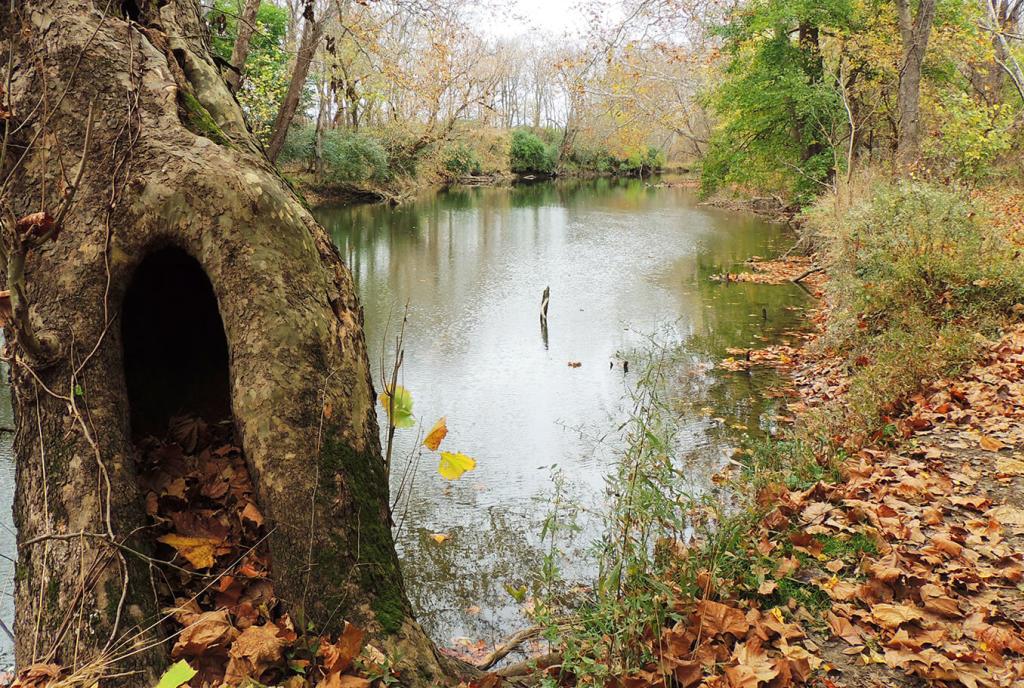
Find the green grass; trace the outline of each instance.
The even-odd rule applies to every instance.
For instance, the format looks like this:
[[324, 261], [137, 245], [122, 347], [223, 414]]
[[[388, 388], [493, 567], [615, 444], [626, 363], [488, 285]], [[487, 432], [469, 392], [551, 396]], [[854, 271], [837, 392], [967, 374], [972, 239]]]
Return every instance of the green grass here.
[[863, 554], [877, 555], [879, 551], [877, 545], [873, 540], [863, 533], [858, 532], [851, 535], [829, 536], [818, 536], [818, 540], [822, 542], [823, 546], [822, 554], [830, 559], [841, 559], [851, 562], [858, 561]]

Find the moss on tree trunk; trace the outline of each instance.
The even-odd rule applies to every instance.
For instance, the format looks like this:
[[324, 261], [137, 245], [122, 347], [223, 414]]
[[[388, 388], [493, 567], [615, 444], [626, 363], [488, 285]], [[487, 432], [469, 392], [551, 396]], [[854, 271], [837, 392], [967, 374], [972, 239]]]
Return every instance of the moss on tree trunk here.
[[5, 199], [18, 217], [59, 201], [61, 167], [79, 159], [89, 105], [97, 112], [84, 180], [59, 238], [29, 255], [24, 274], [32, 321], [62, 341], [61, 355], [47, 367], [36, 367], [15, 347], [11, 378], [16, 414], [18, 573], [16, 585], [16, 652], [19, 665], [46, 659], [78, 667], [101, 655], [122, 657], [106, 671], [138, 671], [125, 683], [145, 686], [166, 664], [168, 645], [144, 646], [155, 639], [156, 608], [147, 563], [126, 549], [148, 552], [142, 499], [136, 481], [120, 322], [122, 300], [137, 266], [153, 251], [173, 245], [196, 259], [212, 284], [229, 349], [231, 412], [268, 525], [275, 591], [284, 604], [329, 634], [349, 618], [366, 627], [382, 650], [401, 657], [408, 685], [444, 683], [443, 663], [414, 619], [405, 594], [389, 526], [388, 501], [359, 305], [350, 275], [329, 238], [269, 164], [214, 63], [198, 6], [193, 0], [131, 3], [134, 22], [119, 14], [123, 3], [37, 0], [0, 8], [1, 54], [14, 56], [11, 90], [13, 136], [2, 174], [11, 178]]

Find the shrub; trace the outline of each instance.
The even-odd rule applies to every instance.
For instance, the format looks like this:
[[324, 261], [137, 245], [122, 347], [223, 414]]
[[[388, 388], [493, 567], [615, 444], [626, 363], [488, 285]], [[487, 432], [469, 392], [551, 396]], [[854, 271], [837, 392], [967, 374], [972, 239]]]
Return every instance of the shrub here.
[[325, 133], [323, 144], [323, 157], [326, 164], [328, 178], [333, 181], [344, 182], [384, 181], [389, 177], [389, 157], [381, 143], [368, 135], [353, 132], [331, 131]]
[[620, 170], [629, 174], [648, 174], [663, 167], [665, 163], [665, 158], [664, 153], [652, 146], [645, 149], [639, 149], [635, 151], [620, 163]]
[[278, 158], [281, 163], [292, 162], [306, 162], [312, 158], [314, 151], [314, 143], [315, 127], [310, 124], [297, 124], [290, 127]]
[[476, 175], [481, 173], [481, 162], [475, 151], [470, 147], [461, 143], [455, 143], [446, 148], [442, 157], [442, 164], [446, 172], [455, 177], [470, 175]]
[[539, 137], [529, 131], [518, 130], [512, 133], [510, 152], [511, 171], [519, 173], [531, 173], [550, 174], [555, 171], [556, 161], [556, 154], [554, 148], [546, 145]]
[[603, 174], [613, 172], [619, 164], [604, 146], [594, 146], [578, 145], [573, 147], [569, 157], [569, 162], [579, 169]]
[[846, 355], [851, 374], [847, 406], [834, 422], [859, 431], [876, 431], [886, 414], [917, 389], [922, 380], [957, 373], [975, 354], [977, 333], [990, 334], [1007, 321], [1017, 303], [1024, 299], [1024, 269], [1013, 246], [984, 220], [982, 215], [966, 198], [953, 191], [918, 182], [903, 182], [880, 186], [866, 202], [856, 203], [831, 226], [824, 227], [831, 276], [829, 297], [834, 307], [829, 323], [826, 343]]
[[928, 140], [926, 149], [930, 165], [969, 183], [973, 183], [984, 180], [991, 171], [993, 161], [1001, 154], [1010, 149], [1012, 142], [1011, 133], [1015, 114], [1012, 108], [1000, 104], [992, 105], [976, 101], [966, 94], [959, 94], [944, 98], [938, 107], [938, 113], [943, 120], [939, 133]]

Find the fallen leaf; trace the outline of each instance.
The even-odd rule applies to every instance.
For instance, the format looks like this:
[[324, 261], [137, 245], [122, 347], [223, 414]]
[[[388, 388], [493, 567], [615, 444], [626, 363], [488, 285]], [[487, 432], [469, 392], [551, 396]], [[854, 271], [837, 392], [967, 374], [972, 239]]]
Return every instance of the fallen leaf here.
[[996, 469], [998, 473], [1009, 475], [1024, 475], [1024, 461], [1012, 458], [1002, 457], [996, 461]]
[[438, 533], [433, 533], [428, 536], [439, 544], [443, 543], [450, 538], [450, 534]]
[[344, 674], [352, 665], [353, 660], [358, 656], [362, 648], [365, 634], [360, 628], [350, 623], [346, 623], [345, 627], [335, 644], [323, 642], [320, 647], [318, 654], [323, 658], [323, 666], [326, 674]]
[[940, 586], [929, 583], [921, 586], [920, 591], [921, 600], [923, 605], [927, 610], [949, 617], [958, 617], [963, 616], [956, 600], [948, 596]]
[[11, 295], [9, 290], [0, 291], [0, 327], [5, 327], [11, 322], [13, 314], [11, 300]]
[[826, 615], [826, 620], [833, 635], [842, 639], [852, 646], [858, 646], [862, 640], [862, 634], [853, 624], [849, 619], [837, 615], [830, 610]]
[[195, 569], [204, 569], [213, 566], [215, 560], [214, 553], [217, 546], [223, 544], [221, 540], [215, 538], [186, 536], [175, 534], [169, 534], [159, 537], [157, 541], [170, 545], [190, 563]]
[[261, 513], [254, 503], [249, 502], [243, 510], [241, 514], [242, 518], [251, 522], [257, 527], [262, 526], [264, 520]]
[[285, 641], [278, 635], [279, 629], [275, 624], [269, 622], [259, 626], [252, 626], [244, 630], [232, 644], [229, 651], [229, 659], [224, 681], [230, 685], [240, 685], [247, 679], [259, 680], [264, 671], [282, 660]]
[[172, 649], [171, 656], [176, 659], [182, 657], [194, 657], [213, 654], [224, 653], [238, 635], [238, 631], [231, 624], [227, 610], [220, 610], [200, 613], [194, 617], [194, 621], [185, 627], [179, 635]]
[[721, 603], [708, 600], [701, 600], [697, 605], [698, 618], [702, 628], [707, 632], [713, 635], [723, 633], [730, 633], [737, 637], [741, 637], [745, 635], [750, 626], [744, 614], [741, 610]]
[[58, 678], [61, 672], [61, 668], [58, 664], [42, 663], [36, 663], [25, 668], [18, 672], [17, 678], [11, 688], [44, 688], [50, 684], [53, 680]]
[[373, 682], [367, 679], [351, 675], [330, 674], [322, 681], [318, 684], [318, 688], [369, 688]]
[[877, 604], [872, 607], [871, 612], [872, 619], [882, 627], [892, 629], [896, 628], [905, 623], [923, 618], [921, 610], [912, 606], [897, 604]]
[[[17, 220], [15, 228], [18, 233], [23, 235], [42, 236], [54, 228], [55, 218], [45, 211], [39, 211], [39, 212], [28, 214]], [[56, 240], [56, 235], [52, 238]]]
[[192, 679], [198, 673], [184, 660], [179, 660], [164, 672], [155, 688], [178, 688]]

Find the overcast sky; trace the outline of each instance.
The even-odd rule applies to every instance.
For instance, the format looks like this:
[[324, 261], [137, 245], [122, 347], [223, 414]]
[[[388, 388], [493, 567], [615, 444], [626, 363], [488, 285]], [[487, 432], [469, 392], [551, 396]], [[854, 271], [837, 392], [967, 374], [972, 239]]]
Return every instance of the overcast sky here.
[[579, 34], [586, 27], [586, 17], [579, 10], [580, 0], [508, 0], [500, 12], [480, 12], [480, 27], [493, 35], [501, 37], [509, 37], [538, 32], [552, 36], [560, 36], [567, 33]]

